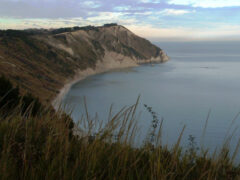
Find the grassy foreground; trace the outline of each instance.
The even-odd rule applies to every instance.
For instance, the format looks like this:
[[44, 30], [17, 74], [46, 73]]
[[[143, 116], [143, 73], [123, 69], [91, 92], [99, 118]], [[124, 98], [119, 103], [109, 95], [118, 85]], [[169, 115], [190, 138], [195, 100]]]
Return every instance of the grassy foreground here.
[[223, 150], [220, 154], [214, 157], [208, 156], [207, 153], [197, 154], [193, 148], [188, 151], [182, 151], [179, 145], [181, 134], [175, 147], [168, 149], [160, 145], [154, 145], [150, 142], [139, 148], [133, 148], [131, 144], [133, 140], [135, 132], [135, 124], [132, 118], [134, 113], [135, 105], [122, 111], [111, 118], [108, 124], [101, 128], [94, 134], [94, 121], [87, 119], [83, 119], [78, 126], [85, 127], [84, 131], [78, 131], [76, 135], [72, 135], [74, 130], [70, 128], [71, 120], [63, 116], [53, 115], [49, 112], [43, 116], [33, 117], [26, 117], [17, 113], [5, 118], [0, 117], [0, 179], [235, 179], [239, 178], [240, 168], [234, 166], [229, 156], [227, 150]]
[[85, 106], [86, 113], [79, 121], [78, 128], [73, 128], [72, 119], [60, 112], [54, 112], [51, 110], [42, 109], [36, 114], [31, 113], [34, 102], [23, 113], [21, 105], [14, 107], [10, 114], [1, 113], [0, 118], [0, 179], [83, 179], [91, 180], [104, 179], [157, 179], [229, 179], [240, 179], [240, 169], [233, 161], [237, 153], [238, 147], [232, 157], [229, 156], [229, 152], [225, 147], [217, 154], [211, 155], [201, 150], [198, 154], [193, 141], [187, 151], [183, 150], [180, 146], [181, 137], [185, 130], [183, 129], [175, 146], [170, 148], [161, 145], [161, 125], [151, 108], [145, 106], [153, 116], [153, 126], [149, 136], [143, 146], [135, 148], [131, 145], [134, 143], [134, 138], [137, 134], [137, 118], [136, 113], [137, 103], [130, 107], [124, 108], [116, 114], [113, 114], [110, 109], [108, 123], [104, 124], [95, 118], [91, 119]]

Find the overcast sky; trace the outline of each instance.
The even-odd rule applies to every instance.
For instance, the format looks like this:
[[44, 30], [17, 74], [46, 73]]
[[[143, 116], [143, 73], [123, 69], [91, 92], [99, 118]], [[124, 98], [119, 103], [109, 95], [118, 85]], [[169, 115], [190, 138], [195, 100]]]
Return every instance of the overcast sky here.
[[115, 22], [125, 26], [138, 35], [145, 37], [151, 40], [199, 40], [203, 39], [226, 40], [240, 40], [240, 0], [89, 0], [4, 0], [0, 0], [0, 29], [50, 28], [76, 26], [93, 25], [100, 25], [107, 23]]

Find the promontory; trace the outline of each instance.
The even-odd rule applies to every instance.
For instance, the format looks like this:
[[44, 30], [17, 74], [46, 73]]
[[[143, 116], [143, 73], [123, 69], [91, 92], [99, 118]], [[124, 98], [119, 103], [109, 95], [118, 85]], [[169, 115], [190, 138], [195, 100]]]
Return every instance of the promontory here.
[[108, 24], [98, 27], [91, 26], [67, 28], [53, 29], [4, 30], [0, 31], [0, 74], [7, 76], [12, 82], [20, 87], [24, 93], [26, 91], [32, 92], [44, 102], [51, 102], [57, 97], [61, 97], [73, 83], [87, 76], [117, 68], [132, 67], [144, 63], [162, 63], [169, 59], [162, 49], [152, 44], [151, 42], [136, 35], [123, 26], [115, 24]]

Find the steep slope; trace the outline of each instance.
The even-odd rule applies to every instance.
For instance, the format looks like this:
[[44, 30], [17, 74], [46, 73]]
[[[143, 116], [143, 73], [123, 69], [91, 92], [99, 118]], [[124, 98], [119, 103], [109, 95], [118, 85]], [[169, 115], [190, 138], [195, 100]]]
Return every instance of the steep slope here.
[[0, 37], [0, 73], [8, 77], [15, 85], [19, 85], [23, 94], [27, 91], [31, 92], [39, 97], [44, 101], [50, 101], [59, 92], [58, 90], [63, 86], [65, 81], [69, 78], [74, 76], [74, 70], [80, 68], [86, 68], [88, 64], [84, 64], [80, 62], [77, 63], [67, 58], [68, 54], [63, 51], [56, 49], [45, 43], [24, 34], [20, 36], [18, 31], [16, 35], [8, 34]]
[[[137, 36], [124, 27], [116, 25], [106, 26], [96, 28], [92, 28], [70, 32], [62, 33], [54, 35], [42, 36], [40, 38], [51, 45], [63, 50], [75, 57], [83, 57], [90, 60], [89, 63], [95, 63], [96, 60], [104, 60], [104, 56], [106, 56], [110, 53], [116, 53], [131, 59], [136, 63], [145, 63], [151, 61], [159, 62], [163, 62], [168, 60], [168, 58], [161, 49], [152, 44], [148, 41], [144, 39]], [[117, 60], [121, 61], [123, 58], [121, 59], [114, 59], [115, 61]]]
[[49, 103], [59, 93], [59, 89], [63, 87], [66, 82], [74, 79], [78, 80], [90, 74], [106, 71], [113, 68], [117, 68], [135, 66], [142, 63], [155, 62], [164, 62], [169, 59], [162, 50], [144, 39], [137, 36], [124, 27], [115, 24], [111, 24], [100, 27], [91, 27], [93, 26], [83, 27], [66, 28], [51, 30], [35, 30], [15, 31], [11, 30], [5, 31], [0, 31], [0, 73], [5, 75], [21, 88], [25, 91], [31, 91], [42, 100]]

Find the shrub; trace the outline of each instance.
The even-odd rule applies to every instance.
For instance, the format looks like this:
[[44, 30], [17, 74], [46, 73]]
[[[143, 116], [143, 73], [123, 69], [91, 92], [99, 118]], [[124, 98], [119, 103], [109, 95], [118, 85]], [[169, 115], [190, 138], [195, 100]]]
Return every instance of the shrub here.
[[15, 108], [18, 105], [19, 101], [19, 89], [18, 87], [14, 88], [10, 81], [8, 80], [3, 76], [1, 76], [0, 79], [0, 110], [4, 110], [6, 112], [10, 111], [10, 110]]
[[39, 99], [34, 97], [32, 94], [28, 93], [26, 95], [22, 96], [20, 94], [19, 89], [18, 87], [14, 87], [12, 84], [6, 77], [2, 76], [0, 78], [0, 113], [3, 115], [7, 115], [12, 113], [16, 108], [20, 108], [21, 113], [35, 116], [40, 112], [43, 110], [43, 106], [39, 100]]

